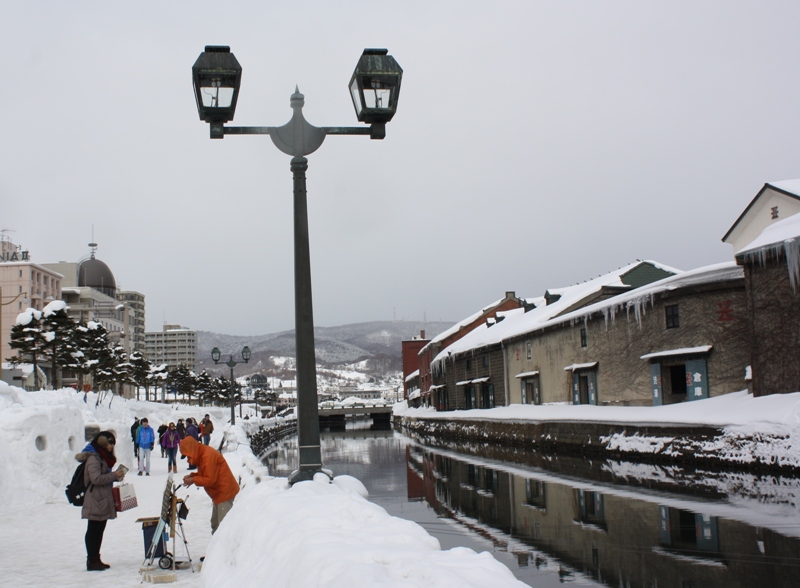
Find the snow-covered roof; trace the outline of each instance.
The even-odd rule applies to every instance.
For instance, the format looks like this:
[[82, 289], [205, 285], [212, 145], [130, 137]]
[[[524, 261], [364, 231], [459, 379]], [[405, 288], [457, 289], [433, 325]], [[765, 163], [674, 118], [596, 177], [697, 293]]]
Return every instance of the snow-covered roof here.
[[[765, 248], [769, 248], [787, 241], [797, 239], [800, 235], [800, 214], [796, 214], [792, 216], [774, 223], [766, 227], [757, 238], [737, 253], [737, 256], [744, 256]], [[797, 181], [800, 186], [800, 180]]]
[[561, 296], [547, 305], [544, 296], [536, 299], [536, 307], [526, 312], [522, 309], [516, 309], [505, 313], [505, 319], [490, 327], [484, 324], [443, 350], [434, 358], [434, 362], [439, 361], [450, 355], [499, 343], [504, 340], [532, 331], [539, 325], [564, 312], [579, 302], [607, 287], [628, 287], [621, 279], [624, 275], [643, 263], [647, 263], [665, 271], [680, 275], [682, 271], [650, 260], [636, 262], [582, 283], [567, 287], [547, 290], [549, 294]]
[[33, 372], [33, 364], [25, 363], [14, 364], [10, 363], [3, 362], [2, 365], [3, 370], [7, 371], [11, 371], [16, 369], [20, 370], [21, 374], [26, 378], [30, 376]]
[[415, 371], [411, 373], [405, 378], [405, 382], [408, 382], [417, 377], [419, 377], [419, 370], [415, 370]]
[[421, 354], [432, 345], [443, 340], [456, 333], [463, 328], [471, 324], [480, 318], [483, 314], [502, 303], [506, 299], [504, 297], [484, 307], [479, 311], [457, 323], [448, 329], [440, 333], [431, 339], [426, 345], [421, 348], [419, 353]]
[[29, 261], [3, 261], [2, 264], [5, 267], [11, 266], [20, 267], [18, 266], [27, 267], [32, 267], [45, 273], [49, 276], [56, 277], [64, 279], [64, 275], [51, 269], [47, 268], [43, 266], [32, 262], [28, 260]]
[[768, 189], [776, 190], [790, 197], [800, 200], [800, 179], [792, 179], [788, 180], [767, 182], [756, 195], [742, 212], [723, 237], [721, 241], [727, 242], [728, 238], [756, 204]]
[[507, 340], [551, 326], [585, 318], [595, 313], [601, 313], [608, 319], [614, 320], [617, 312], [632, 310], [637, 318], [645, 312], [645, 306], [658, 293], [708, 283], [719, 282], [743, 278], [743, 269], [734, 262], [730, 261], [703, 267], [684, 272], [675, 269], [676, 274], [655, 282], [564, 314], [558, 314], [603, 285], [614, 285], [614, 274], [630, 270], [631, 265], [583, 284], [558, 290], [563, 296], [549, 305], [538, 307], [523, 314], [521, 308], [517, 314], [510, 313], [505, 320], [491, 327], [483, 325], [439, 353], [433, 361], [441, 361], [447, 356], [500, 343]]
[[694, 269], [671, 276], [629, 292], [576, 310], [540, 324], [537, 328], [543, 328], [557, 324], [587, 318], [592, 314], [600, 312], [608, 319], [614, 320], [617, 311], [628, 311], [632, 309], [637, 319], [645, 312], [645, 304], [652, 301], [654, 296], [659, 293], [704, 284], [742, 279], [744, 275], [743, 269], [733, 261], [730, 261]]
[[798, 284], [800, 284], [800, 213], [767, 226], [756, 239], [743, 249], [737, 253], [737, 258], [742, 258], [759, 261], [763, 266], [769, 253], [779, 254], [784, 253], [789, 274], [789, 280], [793, 291], [797, 291]]
[[515, 376], [515, 378], [519, 379], [528, 378], [534, 376], [539, 375], [539, 370], [535, 370], [531, 371], [520, 373]]
[[771, 186], [780, 190], [794, 195], [800, 197], [800, 179], [792, 179], [788, 180], [773, 182], [767, 182], [766, 185]]

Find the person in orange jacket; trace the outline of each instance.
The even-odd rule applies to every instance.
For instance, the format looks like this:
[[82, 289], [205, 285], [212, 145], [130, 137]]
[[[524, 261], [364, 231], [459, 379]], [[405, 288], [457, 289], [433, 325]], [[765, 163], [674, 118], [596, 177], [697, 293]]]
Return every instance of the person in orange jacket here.
[[212, 500], [211, 528], [213, 535], [221, 522], [233, 506], [234, 499], [239, 491], [239, 486], [223, 455], [212, 447], [204, 445], [191, 436], [186, 436], [180, 443], [181, 453], [186, 456], [190, 465], [197, 466], [197, 470], [185, 476], [182, 481], [187, 487], [193, 484], [203, 488]]

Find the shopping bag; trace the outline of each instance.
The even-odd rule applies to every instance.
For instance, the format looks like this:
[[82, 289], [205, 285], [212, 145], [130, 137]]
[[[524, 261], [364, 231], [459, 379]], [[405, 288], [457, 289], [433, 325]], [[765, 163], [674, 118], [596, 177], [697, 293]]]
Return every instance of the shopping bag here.
[[137, 498], [135, 492], [134, 486], [131, 484], [122, 484], [113, 488], [112, 489], [116, 511], [118, 512], [122, 512], [138, 506]]

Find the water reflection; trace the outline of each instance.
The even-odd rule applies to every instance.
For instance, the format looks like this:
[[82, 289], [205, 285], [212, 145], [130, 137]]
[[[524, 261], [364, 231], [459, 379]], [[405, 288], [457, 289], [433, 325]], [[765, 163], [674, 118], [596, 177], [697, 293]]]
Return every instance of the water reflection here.
[[[394, 515], [417, 521], [440, 540], [444, 549], [457, 545], [491, 551], [523, 581], [534, 586], [555, 586], [565, 582], [583, 585], [707, 587], [766, 586], [800, 586], [800, 515], [797, 510], [800, 482], [795, 478], [764, 476], [733, 472], [688, 471], [677, 467], [642, 466], [610, 461], [591, 461], [527, 455], [513, 461], [497, 459], [490, 448], [467, 448], [467, 454], [449, 448], [420, 445], [395, 431], [348, 430], [322, 433], [324, 463], [338, 475], [347, 473], [362, 480], [370, 492], [370, 498]], [[269, 456], [269, 465], [276, 475], [287, 475], [296, 465], [295, 448], [288, 442]]]

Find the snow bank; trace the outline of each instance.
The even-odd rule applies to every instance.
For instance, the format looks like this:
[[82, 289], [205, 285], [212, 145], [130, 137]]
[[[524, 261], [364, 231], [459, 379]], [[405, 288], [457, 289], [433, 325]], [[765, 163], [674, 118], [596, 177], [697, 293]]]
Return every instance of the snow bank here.
[[[98, 400], [96, 393], [82, 394], [70, 388], [57, 391], [28, 392], [0, 381], [0, 456], [0, 510], [31, 504], [66, 502], [64, 490], [78, 464], [73, 457], [85, 446], [87, 436], [91, 437], [102, 429], [112, 431], [117, 437], [116, 453], [118, 461], [132, 469], [136, 468], [130, 431], [135, 416], [148, 418], [151, 426], [156, 430], [160, 424], [191, 416], [200, 419], [207, 411], [213, 416], [224, 413], [224, 409], [212, 409], [129, 400], [107, 395]], [[217, 417], [216, 423], [225, 422]]]
[[800, 392], [754, 397], [745, 390], [716, 397], [671, 405], [635, 407], [578, 405], [563, 403], [547, 405], [512, 405], [491, 409], [462, 410], [443, 412], [428, 408], [409, 408], [406, 402], [395, 404], [392, 411], [395, 416], [423, 419], [440, 419], [455, 422], [462, 420], [476, 421], [545, 422], [581, 422], [623, 424], [642, 426], [709, 426], [723, 429], [722, 436], [702, 442], [648, 435], [621, 433], [602, 439], [607, 449], [624, 452], [713, 455], [715, 459], [747, 465], [754, 462], [800, 468]]
[[[77, 408], [66, 403], [56, 403], [33, 408], [37, 399], [35, 394], [28, 393], [0, 382], [0, 445], [4, 449], [0, 453], [0, 503], [3, 508], [16, 508], [27, 505], [64, 500], [64, 488], [72, 474], [61, 464], [74, 462], [74, 454], [84, 446], [84, 432], [82, 416]], [[52, 475], [43, 478], [42, 472], [52, 472]]]
[[303, 588], [322, 585], [328, 588], [433, 586], [445, 588], [525, 586], [489, 553], [478, 554], [464, 547], [441, 552], [438, 541], [415, 523], [391, 516], [382, 508], [366, 500], [366, 489], [357, 479], [347, 476], [337, 476], [331, 484], [325, 475], [318, 475], [314, 481], [300, 482], [289, 488], [285, 478], [274, 478], [240, 493], [233, 508], [209, 544], [202, 576], [204, 586], [245, 588], [267, 585]]

